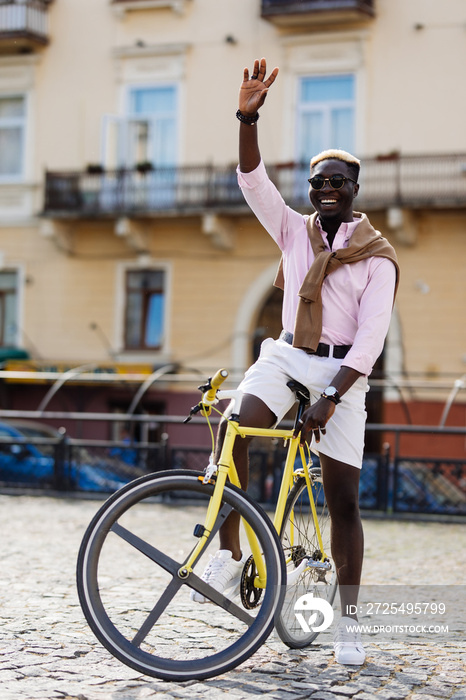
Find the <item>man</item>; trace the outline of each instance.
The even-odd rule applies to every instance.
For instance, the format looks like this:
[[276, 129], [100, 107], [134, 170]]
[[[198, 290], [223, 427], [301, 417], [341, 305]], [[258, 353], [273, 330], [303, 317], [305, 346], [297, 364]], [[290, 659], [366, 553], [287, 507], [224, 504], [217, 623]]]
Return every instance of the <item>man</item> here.
[[[276, 283], [284, 289], [283, 314], [283, 332], [278, 340], [265, 339], [258, 360], [248, 371], [239, 387], [244, 391], [240, 420], [246, 425], [267, 428], [280, 421], [293, 404], [295, 397], [285, 384], [291, 377], [306, 385], [311, 392], [311, 405], [303, 415], [300, 431], [302, 443], [312, 437], [312, 447], [320, 456], [325, 492], [332, 523], [331, 548], [340, 588], [342, 616], [334, 637], [336, 661], [345, 664], [363, 664], [365, 654], [359, 635], [352, 632], [363, 561], [363, 534], [358, 504], [360, 470], [363, 456], [367, 378], [381, 351], [389, 325], [396, 287], [398, 270], [394, 251], [363, 215], [353, 213], [353, 201], [358, 193], [359, 160], [342, 150], [325, 151], [311, 160], [309, 197], [316, 213], [309, 218], [291, 210], [268, 178], [260, 154], [257, 133], [258, 112], [279, 72], [276, 67], [266, 80], [266, 60], [255, 61], [253, 76], [246, 68], [240, 91], [238, 117], [240, 124], [238, 181], [248, 204], [282, 251], [282, 261]], [[220, 531], [220, 549], [202, 576], [212, 585], [226, 594], [235, 590], [243, 564], [239, 536], [239, 522], [231, 516]], [[246, 489], [248, 479], [247, 440], [237, 440], [235, 447], [235, 462], [242, 485]], [[193, 592], [192, 600], [207, 602], [200, 594]]]

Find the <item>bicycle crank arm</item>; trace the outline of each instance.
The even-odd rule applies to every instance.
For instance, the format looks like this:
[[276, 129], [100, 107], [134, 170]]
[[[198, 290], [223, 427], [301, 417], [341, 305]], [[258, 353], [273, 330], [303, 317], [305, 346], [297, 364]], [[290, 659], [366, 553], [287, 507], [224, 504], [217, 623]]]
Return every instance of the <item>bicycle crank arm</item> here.
[[299, 577], [308, 567], [308, 559], [304, 558], [301, 562], [298, 567], [291, 571], [292, 572], [287, 572], [287, 585], [293, 585], [298, 581]]

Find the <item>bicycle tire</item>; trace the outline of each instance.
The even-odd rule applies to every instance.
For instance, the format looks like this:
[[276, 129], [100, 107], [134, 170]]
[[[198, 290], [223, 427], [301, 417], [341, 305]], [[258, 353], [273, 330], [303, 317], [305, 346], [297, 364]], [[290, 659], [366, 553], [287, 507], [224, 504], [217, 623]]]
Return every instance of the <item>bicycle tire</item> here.
[[[197, 542], [191, 525], [203, 522], [207, 499], [212, 493], [214, 486], [202, 483], [201, 475], [191, 471], [174, 470], [145, 476], [130, 483], [111, 496], [95, 515], [83, 538], [77, 562], [77, 582], [79, 598], [85, 617], [98, 640], [119, 660], [141, 673], [167, 680], [181, 681], [208, 678], [230, 670], [251, 656], [264, 642], [274, 627], [274, 616], [283, 599], [285, 567], [280, 541], [274, 528], [264, 511], [241, 490], [229, 484], [225, 486], [222, 508], [236, 510], [254, 530], [260, 543], [267, 572], [267, 581], [258, 611], [246, 610], [227, 601], [227, 610], [220, 606], [190, 601], [190, 578], [183, 580], [176, 574]], [[194, 567], [194, 574], [201, 575], [206, 561], [204, 554]], [[171, 538], [168, 525], [177, 518], [177, 526]], [[216, 548], [212, 539], [209, 544], [212, 553]]]
[[[302, 648], [311, 644], [318, 635], [313, 629], [321, 625], [324, 619], [322, 613], [318, 612], [312, 627], [303, 628], [302, 624], [296, 615], [295, 606], [300, 597], [310, 592], [315, 597], [323, 598], [332, 606], [337, 588], [337, 580], [335, 568], [330, 557], [330, 519], [323, 494], [323, 488], [319, 470], [313, 469], [317, 478], [314, 483], [313, 492], [325, 553], [330, 558], [331, 570], [327, 572], [306, 568], [292, 584], [287, 583], [284, 601], [276, 619], [276, 630], [281, 640], [291, 648]], [[301, 476], [296, 481], [287, 498], [280, 535], [286, 562], [288, 576], [298, 567], [304, 556], [315, 556], [319, 549], [305, 478]], [[290, 519], [293, 513], [294, 523], [293, 541], [291, 541]]]

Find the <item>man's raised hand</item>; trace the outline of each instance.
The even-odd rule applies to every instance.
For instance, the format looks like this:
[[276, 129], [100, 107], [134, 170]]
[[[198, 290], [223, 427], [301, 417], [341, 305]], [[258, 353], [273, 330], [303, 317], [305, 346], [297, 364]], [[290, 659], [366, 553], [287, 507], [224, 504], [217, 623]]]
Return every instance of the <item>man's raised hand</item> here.
[[263, 104], [267, 95], [268, 90], [275, 80], [279, 71], [278, 67], [274, 68], [267, 79], [265, 79], [266, 73], [266, 61], [264, 57], [259, 61], [257, 58], [254, 63], [254, 67], [252, 75], [250, 77], [248, 68], [244, 69], [243, 81], [240, 89], [239, 102], [239, 109], [244, 116], [254, 116]]

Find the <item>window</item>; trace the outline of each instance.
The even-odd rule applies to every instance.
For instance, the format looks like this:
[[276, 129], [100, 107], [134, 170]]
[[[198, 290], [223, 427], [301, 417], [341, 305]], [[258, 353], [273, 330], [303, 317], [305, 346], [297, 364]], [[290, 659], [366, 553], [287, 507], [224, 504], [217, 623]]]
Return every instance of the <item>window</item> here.
[[23, 177], [24, 171], [25, 139], [26, 113], [26, 102], [24, 96], [11, 96], [7, 97], [0, 97], [0, 179], [19, 179]]
[[132, 270], [126, 272], [126, 300], [125, 323], [125, 350], [161, 350], [164, 340], [165, 302], [165, 272], [161, 270]]
[[128, 90], [126, 116], [107, 115], [104, 120], [104, 132], [103, 136], [104, 152], [103, 161], [108, 170], [115, 167], [136, 170], [126, 176], [123, 188], [121, 183], [107, 176], [101, 195], [101, 208], [111, 209], [116, 199], [122, 197], [127, 208], [154, 209], [173, 206], [176, 195], [176, 166], [178, 151], [177, 98], [177, 88], [173, 85], [133, 87]]
[[129, 142], [129, 152], [134, 159], [139, 147], [140, 155], [145, 138], [145, 160], [152, 161], [156, 166], [175, 165], [177, 158], [177, 101], [176, 88], [171, 85], [152, 87], [132, 87], [129, 94], [129, 115], [132, 120], [136, 118], [147, 126], [141, 132], [141, 128], [135, 134], [136, 139]]
[[122, 116], [107, 115], [104, 119], [103, 148], [104, 146], [103, 160], [107, 167], [133, 168], [139, 163], [151, 163], [156, 166], [174, 166], [177, 161], [177, 91], [175, 85], [135, 87], [129, 88], [126, 115]]
[[351, 152], [354, 148], [355, 81], [352, 74], [335, 75], [308, 77], [301, 77], [299, 85], [298, 116], [298, 131], [297, 158], [299, 162], [308, 162], [311, 157], [324, 149], [333, 148], [341, 148]]
[[17, 273], [13, 271], [0, 271], [0, 346], [15, 346], [17, 341]]

